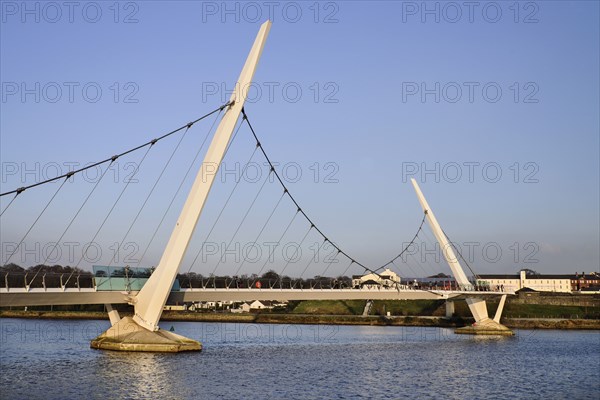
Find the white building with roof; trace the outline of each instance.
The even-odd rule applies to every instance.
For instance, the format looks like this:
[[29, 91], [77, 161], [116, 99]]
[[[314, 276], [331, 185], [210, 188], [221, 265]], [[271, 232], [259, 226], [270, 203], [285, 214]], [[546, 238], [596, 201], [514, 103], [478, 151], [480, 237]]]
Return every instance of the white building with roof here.
[[401, 281], [400, 276], [393, 271], [388, 268], [378, 274], [372, 273], [372, 272], [365, 275], [354, 275], [353, 277], [352, 284], [353, 288], [362, 289], [362, 288], [371, 289], [388, 289], [392, 288], [395, 289], [399, 286]]
[[478, 284], [489, 287], [490, 290], [507, 291], [515, 291], [527, 288], [537, 291], [558, 292], [571, 292], [571, 278], [567, 275], [560, 275], [538, 274], [528, 270], [521, 270], [519, 274], [481, 275], [478, 276]]

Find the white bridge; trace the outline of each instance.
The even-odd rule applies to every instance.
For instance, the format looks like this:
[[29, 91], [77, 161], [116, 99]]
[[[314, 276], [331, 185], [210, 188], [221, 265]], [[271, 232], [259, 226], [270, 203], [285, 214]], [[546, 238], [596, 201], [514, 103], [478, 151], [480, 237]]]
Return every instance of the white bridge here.
[[[439, 290], [387, 289], [307, 289], [231, 288], [193, 288], [170, 292], [167, 304], [177, 304], [206, 301], [232, 301], [239, 302], [257, 300], [289, 301], [294, 300], [445, 300], [463, 300], [470, 297], [479, 297], [494, 298], [515, 293], [509, 292]], [[29, 306], [64, 305], [97, 304], [128, 304], [131, 298], [137, 296], [139, 292], [99, 291], [93, 288], [65, 288], [14, 288], [8, 289], [0, 288], [0, 303], [3, 307], [10, 306], [18, 307]]]
[[[347, 289], [217, 288], [193, 288], [171, 291], [217, 173], [203, 177], [202, 168], [198, 173], [157, 267], [139, 291], [101, 291], [94, 288], [57, 288], [7, 287], [0, 289], [0, 306], [70, 305], [77, 304], [106, 304], [113, 327], [92, 342], [92, 348], [132, 351], [167, 351], [171, 352], [202, 349], [199, 342], [159, 329], [158, 324], [166, 302], [179, 303], [203, 301], [296, 300], [354, 299], [375, 300], [414, 300], [418, 299], [441, 300], [465, 300], [476, 322], [468, 333], [513, 334], [498, 322], [508, 293], [468, 290], [416, 290], [399, 288], [395, 289]], [[333, 244], [304, 212], [287, 189], [261, 146], [243, 108], [248, 91], [240, 90], [233, 93], [228, 103], [218, 110], [223, 113], [206, 154], [202, 165], [220, 166], [241, 115], [256, 138], [256, 149], [261, 151], [271, 166], [271, 172], [278, 178], [284, 189], [282, 197], [287, 194], [297, 208], [297, 215], [303, 215], [310, 225], [309, 231], [314, 229], [323, 237], [324, 241]], [[459, 287], [469, 289], [473, 287], [457, 258], [447, 237], [440, 226], [417, 183], [413, 180], [413, 184], [424, 215], [441, 247], [445, 258]], [[261, 27], [235, 87], [245, 88], [250, 86], [272, 22], [267, 21]], [[127, 303], [134, 306], [134, 318], [121, 318], [111, 305]], [[501, 297], [495, 318], [489, 318], [484, 298]], [[369, 269], [351, 258], [347, 253], [336, 247], [338, 252], [366, 270], [376, 274], [376, 270]], [[13, 200], [26, 189], [46, 183], [41, 182], [29, 187], [17, 189], [1, 195], [15, 194]], [[138, 147], [153, 146], [161, 137]], [[99, 163], [114, 161], [120, 154]], [[65, 183], [75, 171], [66, 176]], [[186, 128], [193, 126], [193, 121]]]

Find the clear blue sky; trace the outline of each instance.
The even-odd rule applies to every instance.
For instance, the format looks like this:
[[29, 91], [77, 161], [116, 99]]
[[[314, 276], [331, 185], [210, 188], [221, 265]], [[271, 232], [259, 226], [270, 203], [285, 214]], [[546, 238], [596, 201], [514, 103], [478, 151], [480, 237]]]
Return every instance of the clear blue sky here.
[[[69, 163], [88, 164], [139, 144], [212, 110], [227, 100], [261, 22], [272, 15], [273, 26], [256, 75], [252, 102], [245, 107], [270, 157], [284, 164], [291, 182], [298, 168], [303, 176], [288, 186], [303, 207], [327, 235], [355, 258], [370, 266], [379, 266], [398, 253], [416, 232], [422, 214], [408, 178], [415, 176], [451, 240], [473, 249], [471, 264], [479, 273], [514, 272], [524, 267], [547, 273], [567, 273], [599, 269], [599, 91], [599, 2], [588, 1], [508, 2], [478, 2], [470, 9], [458, 2], [321, 2], [228, 3], [216, 2], [120, 2], [80, 2], [74, 8], [47, 6], [43, 2], [3, 2], [0, 43], [2, 192], [66, 171]], [[115, 242], [120, 241], [180, 136], [162, 142], [149, 153], [136, 184], [132, 184], [97, 237], [104, 256], [79, 266], [108, 263]], [[140, 152], [119, 162], [62, 240], [63, 263], [77, 264], [83, 243], [89, 242], [122, 188], [124, 179], [144, 153]], [[211, 122], [193, 127], [127, 239], [139, 257]], [[32, 255], [19, 251], [11, 261], [28, 266], [44, 260], [43, 248], [56, 241], [93, 185], [93, 174], [65, 187], [26, 239]], [[18, 242], [57, 188], [56, 184], [24, 192], [2, 218], [2, 262], [7, 259], [7, 244]], [[227, 243], [259, 185], [243, 181], [237, 198], [215, 231], [214, 240]], [[184, 271], [196, 252], [233, 184], [231, 177], [217, 184], [193, 241]], [[271, 184], [235, 240], [244, 243], [252, 240], [281, 192]], [[139, 265], [155, 265], [183, 200], [180, 194], [152, 248]], [[226, 159], [230, 166], [247, 161], [254, 144], [243, 128]], [[421, 247], [411, 267], [417, 275], [449, 270], [422, 251], [427, 237], [418, 240]], [[294, 211], [282, 208], [264, 241], [275, 240]], [[307, 227], [299, 223], [291, 229], [289, 241], [300, 241]], [[193, 266], [195, 272], [211, 273], [212, 261]], [[288, 267], [286, 272], [298, 276], [305, 262]], [[244, 267], [242, 272], [256, 272], [263, 263]], [[345, 259], [331, 269], [341, 273], [347, 265]], [[235, 263], [226, 262], [224, 273], [236, 271]], [[75, 260], [66, 260], [69, 246], [75, 248]], [[414, 275], [411, 270], [399, 265], [402, 276]], [[320, 238], [312, 233], [307, 242], [318, 243]], [[272, 268], [281, 269], [286, 262], [275, 261]], [[10, 199], [2, 197], [0, 204], [4, 210]], [[305, 275], [321, 273], [315, 265]]]

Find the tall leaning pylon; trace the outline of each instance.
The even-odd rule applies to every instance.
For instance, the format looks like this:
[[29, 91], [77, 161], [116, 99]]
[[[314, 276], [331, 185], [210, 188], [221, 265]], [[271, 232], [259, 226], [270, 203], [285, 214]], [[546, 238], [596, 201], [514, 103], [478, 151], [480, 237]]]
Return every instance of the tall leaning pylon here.
[[[427, 220], [436, 238], [442, 249], [443, 254], [457, 282], [463, 291], [472, 291], [473, 287], [454, 252], [452, 245], [442, 229], [432, 210], [424, 196], [416, 180], [412, 177], [411, 181]], [[465, 297], [465, 300], [475, 320], [474, 325], [456, 329], [456, 333], [488, 335], [513, 335], [512, 331], [500, 323], [500, 320], [506, 298], [506, 294], [502, 294], [494, 319], [489, 319], [486, 302], [483, 298], [474, 296]]]
[[181, 212], [157, 267], [139, 293], [130, 300], [136, 310], [133, 318], [127, 317], [120, 319], [111, 306], [107, 307], [113, 326], [90, 343], [92, 348], [128, 351], [147, 351], [170, 352], [201, 350], [201, 343], [173, 333], [159, 329], [158, 324], [168, 297], [215, 178], [217, 174], [203, 174], [202, 168], [207, 165], [219, 167], [221, 163], [244, 104], [251, 83], [271, 26], [271, 21], [266, 21], [261, 26], [238, 80], [227, 107], [216, 131]]

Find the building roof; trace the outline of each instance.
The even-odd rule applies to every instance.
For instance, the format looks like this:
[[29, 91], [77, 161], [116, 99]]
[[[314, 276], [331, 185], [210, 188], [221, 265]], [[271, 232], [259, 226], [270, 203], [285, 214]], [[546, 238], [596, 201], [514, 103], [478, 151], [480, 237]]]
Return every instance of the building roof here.
[[426, 278], [452, 278], [452, 276], [448, 275], [445, 274], [440, 272], [441, 273], [439, 273], [435, 275], [429, 276]]
[[275, 306], [284, 304], [288, 304], [287, 303], [286, 301], [281, 301], [263, 300], [255, 300], [251, 302], [248, 303], [251, 305], [257, 302], [263, 305], [264, 306]]
[[537, 290], [527, 287], [523, 287], [525, 288], [522, 288], [516, 291], [515, 293], [528, 292], [538, 292]]
[[[569, 274], [538, 274], [534, 275], [528, 274], [526, 279], [578, 279], [577, 275]], [[520, 279], [520, 274], [481, 274], [477, 276], [482, 279], [516, 279], [516, 280]]]
[[362, 284], [369, 285], [378, 285], [381, 283], [373, 280], [368, 280], [363, 282], [362, 283]]
[[396, 273], [388, 268], [385, 269], [385, 270], [380, 273], [373, 272], [369, 272], [363, 275], [352, 275], [353, 280], [354, 279], [360, 279], [373, 276], [372, 277], [376, 279], [388, 279], [393, 280], [396, 278], [400, 278], [400, 276]]

